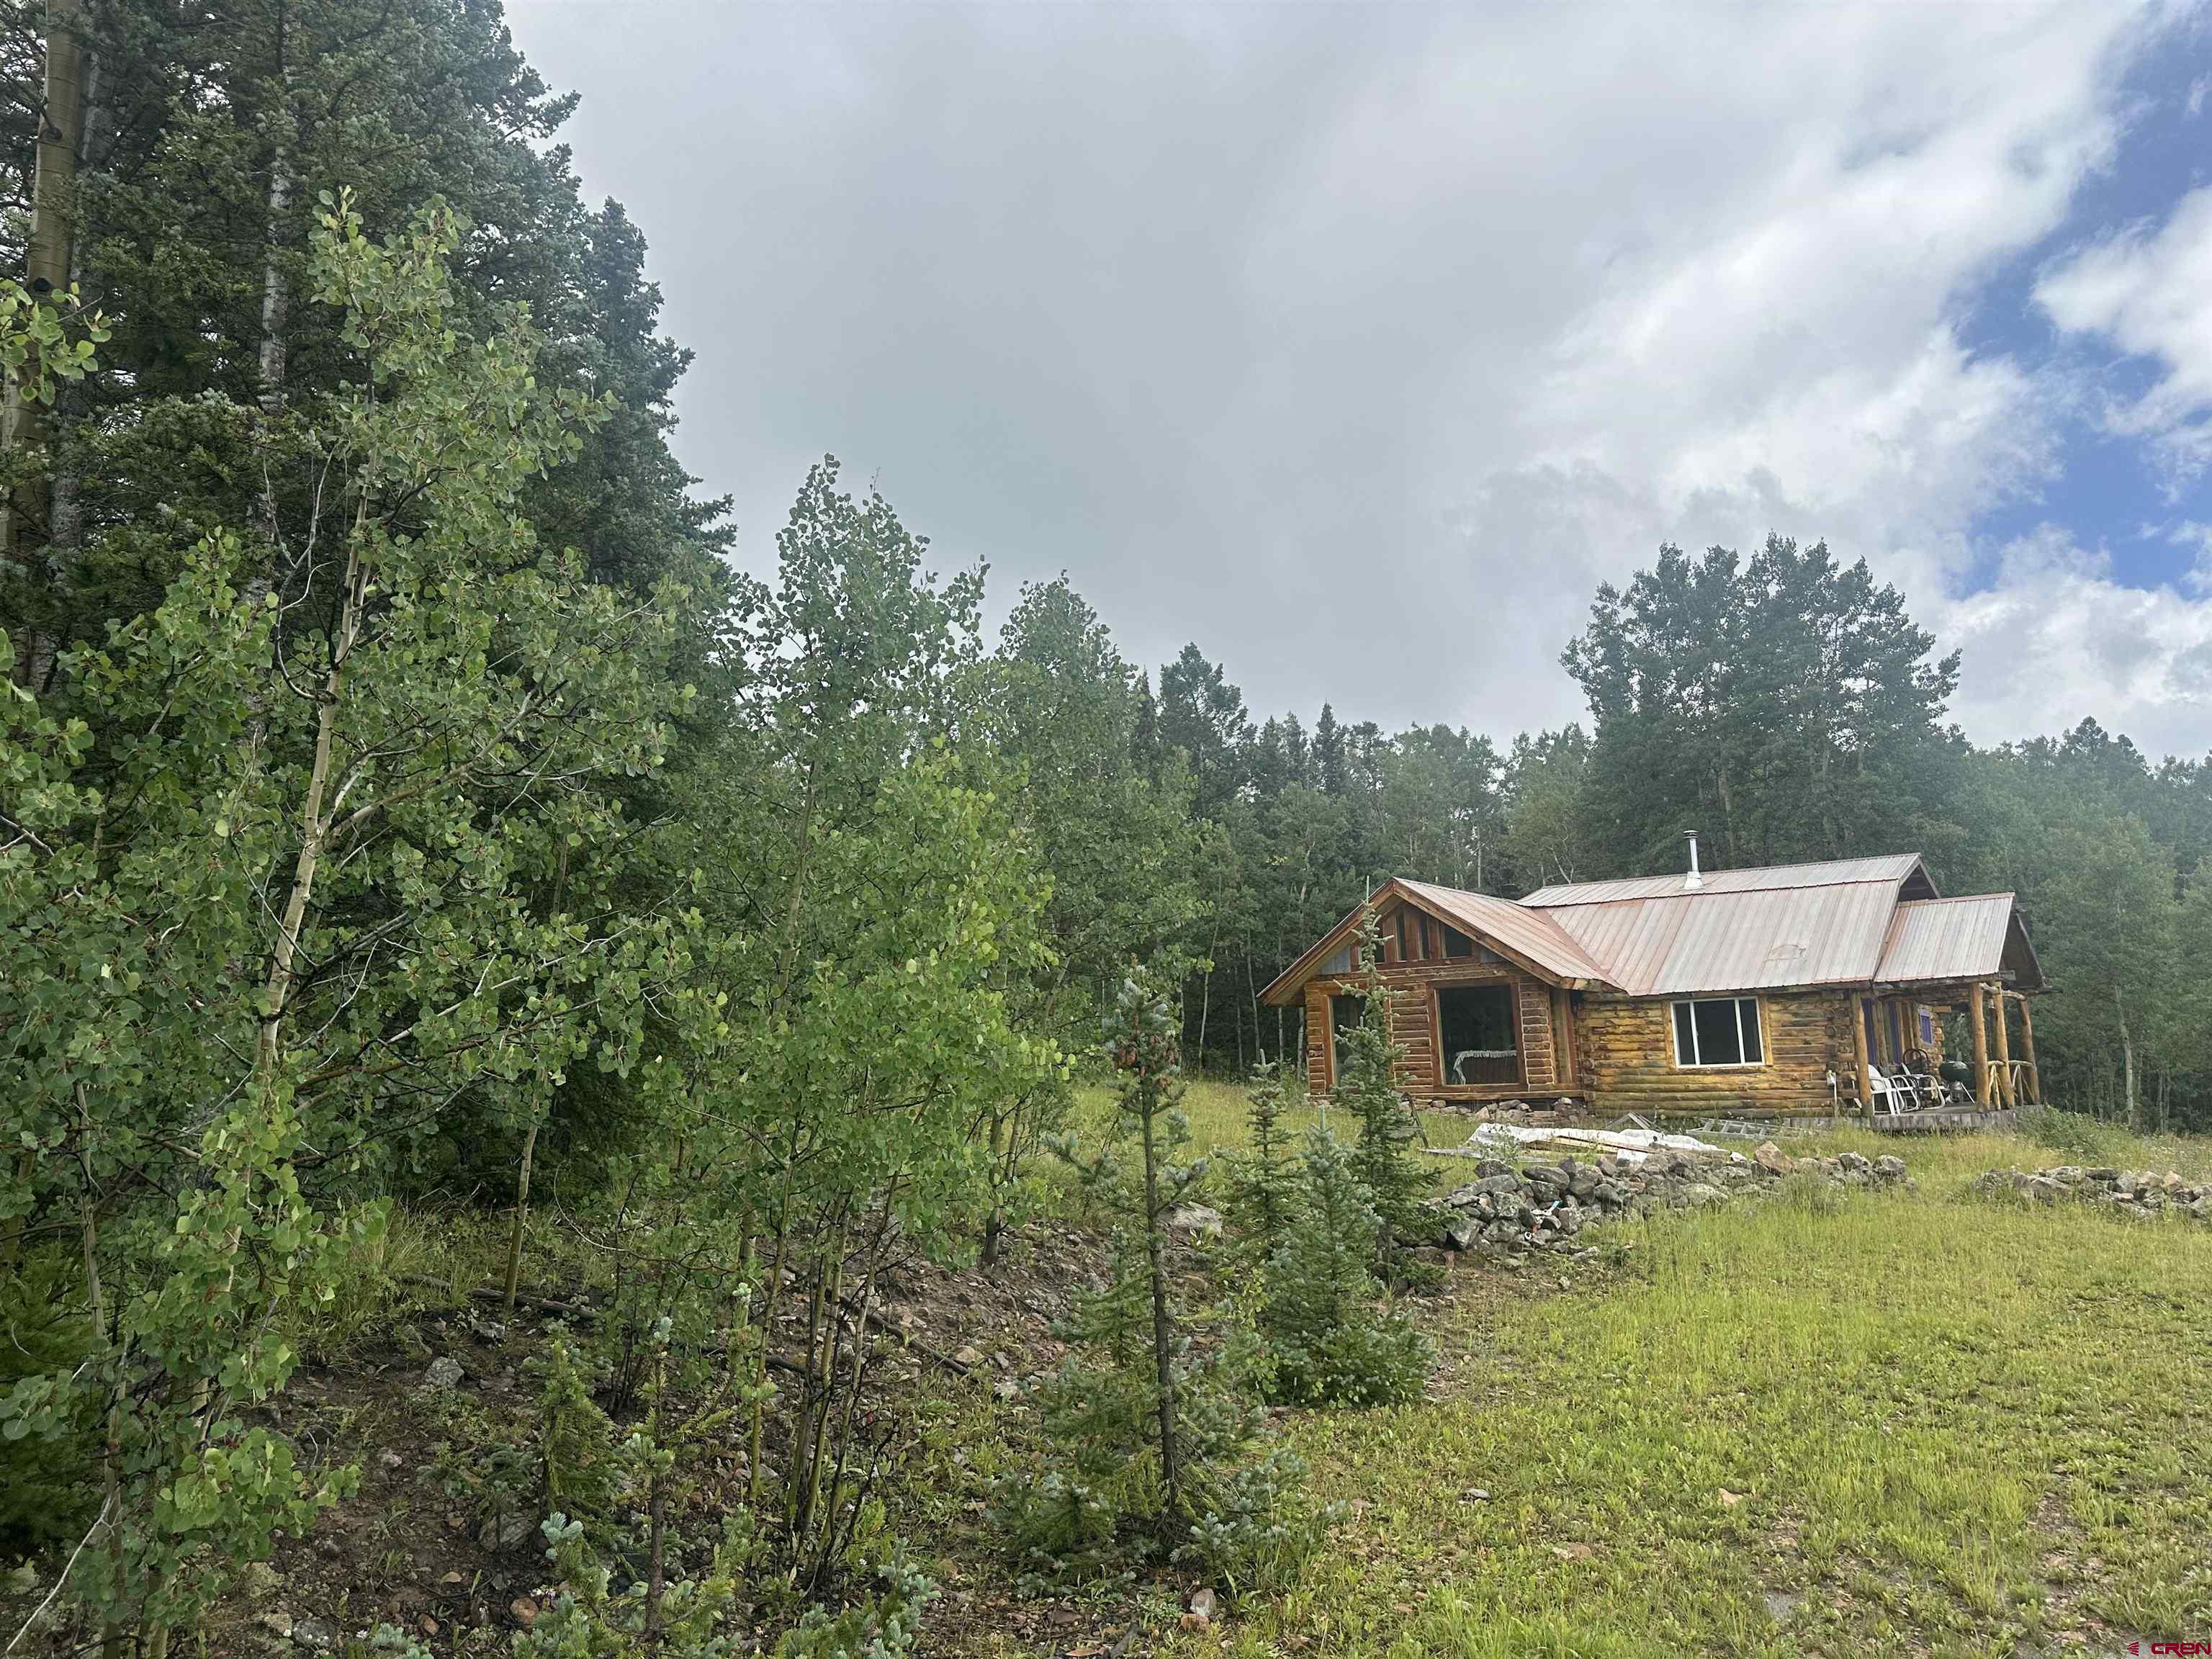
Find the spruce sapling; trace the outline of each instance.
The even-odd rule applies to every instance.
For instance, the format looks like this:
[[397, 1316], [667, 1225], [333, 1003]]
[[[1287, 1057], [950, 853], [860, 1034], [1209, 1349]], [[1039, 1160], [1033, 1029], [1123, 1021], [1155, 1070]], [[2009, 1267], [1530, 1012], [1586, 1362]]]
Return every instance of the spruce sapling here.
[[1410, 1243], [1430, 1233], [1432, 1218], [1425, 1194], [1428, 1181], [1411, 1152], [1420, 1129], [1395, 1080], [1403, 1053], [1392, 1030], [1396, 993], [1381, 973], [1381, 943], [1372, 913], [1363, 916], [1358, 929], [1362, 1017], [1340, 1039], [1336, 1101], [1359, 1121], [1359, 1135], [1351, 1152], [1352, 1170], [1376, 1214], [1375, 1261], [1378, 1275], [1388, 1285], [1407, 1285], [1422, 1277], [1410, 1254]]

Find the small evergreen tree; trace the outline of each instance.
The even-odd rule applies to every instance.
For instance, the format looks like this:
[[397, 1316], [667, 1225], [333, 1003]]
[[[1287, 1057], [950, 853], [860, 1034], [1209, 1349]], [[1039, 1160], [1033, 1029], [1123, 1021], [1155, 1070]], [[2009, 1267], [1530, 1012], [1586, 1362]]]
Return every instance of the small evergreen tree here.
[[[1301, 1502], [1304, 1466], [1287, 1448], [1265, 1442], [1266, 1358], [1248, 1316], [1233, 1303], [1186, 1306], [1182, 1276], [1173, 1271], [1168, 1214], [1194, 1191], [1206, 1165], [1181, 1161], [1188, 1125], [1176, 1103], [1182, 1096], [1175, 1006], [1148, 977], [1126, 981], [1109, 1024], [1109, 1052], [1122, 1075], [1115, 1141], [1087, 1162], [1060, 1142], [1087, 1191], [1119, 1218], [1109, 1279], [1102, 1291], [1082, 1297], [1066, 1333], [1076, 1352], [1039, 1396], [1048, 1465], [1003, 1485], [996, 1519], [1024, 1564], [1054, 1578], [1098, 1578], [1133, 1559], [1164, 1556], [1196, 1564], [1232, 1589], [1280, 1571], [1318, 1539], [1321, 1518]], [[1119, 1154], [1133, 1138], [1141, 1159], [1132, 1167]]]
[[1248, 1085], [1247, 1123], [1251, 1142], [1243, 1152], [1228, 1155], [1224, 1203], [1238, 1254], [1251, 1263], [1265, 1265], [1284, 1243], [1297, 1199], [1298, 1175], [1291, 1157], [1289, 1128], [1285, 1121], [1290, 1097], [1291, 1072], [1287, 1062], [1270, 1065], [1263, 1061], [1255, 1067]]
[[1271, 1352], [1273, 1396], [1279, 1402], [1299, 1405], [1368, 1406], [1403, 1401], [1419, 1392], [1429, 1358], [1428, 1344], [1401, 1311], [1376, 1306], [1382, 1291], [1372, 1272], [1379, 1218], [1353, 1171], [1352, 1153], [1325, 1129], [1310, 1134], [1293, 1206], [1280, 1244], [1267, 1261], [1261, 1328]]
[[1427, 1180], [1411, 1152], [1419, 1127], [1395, 1079], [1403, 1053], [1393, 1030], [1395, 992], [1381, 973], [1381, 942], [1372, 912], [1363, 917], [1358, 933], [1364, 1006], [1361, 1020], [1343, 1036], [1335, 1100], [1359, 1121], [1359, 1135], [1351, 1152], [1352, 1173], [1366, 1192], [1377, 1218], [1375, 1232], [1375, 1259], [1379, 1276], [1389, 1285], [1406, 1285], [1419, 1278], [1408, 1244], [1428, 1232], [1431, 1214], [1425, 1194]]

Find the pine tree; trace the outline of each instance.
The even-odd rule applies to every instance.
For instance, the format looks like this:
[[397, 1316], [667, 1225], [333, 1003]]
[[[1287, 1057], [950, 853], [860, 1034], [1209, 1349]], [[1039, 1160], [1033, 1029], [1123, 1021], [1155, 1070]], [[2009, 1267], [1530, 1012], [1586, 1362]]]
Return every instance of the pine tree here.
[[1265, 1436], [1266, 1359], [1249, 1321], [1233, 1304], [1191, 1304], [1171, 1263], [1167, 1215], [1194, 1191], [1206, 1165], [1182, 1160], [1189, 1130], [1177, 1103], [1182, 1093], [1174, 1003], [1147, 975], [1126, 980], [1109, 1024], [1109, 1051], [1122, 1076], [1115, 1142], [1087, 1162], [1062, 1143], [1086, 1190], [1118, 1218], [1110, 1276], [1104, 1289], [1082, 1297], [1066, 1333], [1075, 1352], [1040, 1395], [1048, 1466], [1010, 1479], [1002, 1487], [995, 1517], [1016, 1553], [1031, 1569], [1057, 1578], [1096, 1578], [1132, 1557], [1162, 1556], [1194, 1563], [1232, 1589], [1280, 1570], [1316, 1540], [1318, 1519], [1302, 1502], [1303, 1463]]
[[1297, 1187], [1297, 1206], [1267, 1267], [1261, 1327], [1273, 1360], [1272, 1393], [1279, 1402], [1300, 1405], [1367, 1406], [1402, 1401], [1419, 1393], [1425, 1371], [1429, 1345], [1401, 1311], [1376, 1306], [1382, 1291], [1372, 1272], [1379, 1218], [1353, 1171], [1352, 1156], [1326, 1128], [1310, 1133]]
[[1239, 1250], [1250, 1261], [1265, 1265], [1282, 1245], [1298, 1200], [1298, 1175], [1290, 1158], [1290, 1133], [1285, 1121], [1291, 1076], [1288, 1062], [1255, 1066], [1248, 1086], [1247, 1125], [1250, 1138], [1249, 1147], [1227, 1158], [1225, 1206]]
[[1422, 1278], [1411, 1255], [1409, 1243], [1429, 1231], [1430, 1207], [1424, 1195], [1428, 1182], [1410, 1150], [1419, 1132], [1418, 1123], [1395, 1079], [1403, 1051], [1393, 1034], [1393, 1006], [1397, 994], [1381, 973], [1382, 946], [1372, 911], [1363, 916], [1358, 929], [1363, 1010], [1359, 1023], [1344, 1036], [1335, 1099], [1361, 1126], [1352, 1155], [1353, 1174], [1367, 1192], [1376, 1215], [1374, 1261], [1385, 1283], [1405, 1285]]

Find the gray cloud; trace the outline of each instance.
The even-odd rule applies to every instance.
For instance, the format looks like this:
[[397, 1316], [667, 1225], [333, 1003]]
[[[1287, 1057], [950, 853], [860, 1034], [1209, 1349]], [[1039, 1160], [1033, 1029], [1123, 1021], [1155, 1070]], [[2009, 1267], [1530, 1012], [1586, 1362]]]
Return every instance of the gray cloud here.
[[[572, 136], [586, 187], [620, 196], [648, 233], [673, 331], [700, 355], [684, 395], [681, 453], [712, 488], [737, 494], [745, 562], [762, 566], [803, 467], [826, 449], [880, 485], [950, 564], [988, 557], [1001, 590], [1066, 567], [1134, 655], [1156, 664], [1194, 637], [1265, 711], [1334, 699], [1352, 717], [1463, 720], [1502, 734], [1579, 712], [1557, 657], [1600, 580], [1624, 577], [1662, 541], [1753, 543], [1771, 526], [1872, 557], [1944, 631], [1973, 638], [2000, 609], [1966, 599], [1973, 516], [2054, 465], [2048, 391], [2010, 362], [1968, 354], [1952, 329], [1960, 297], [1998, 260], [2047, 234], [2114, 143], [2117, 77], [2154, 23], [2121, 7], [1598, 8], [727, 7], [521, 0], [517, 36], [550, 82], [586, 94]], [[2108, 722], [2166, 737], [2175, 684], [2154, 665], [2069, 681]], [[2008, 737], [2049, 709], [2002, 674], [1963, 704], [1980, 737]]]

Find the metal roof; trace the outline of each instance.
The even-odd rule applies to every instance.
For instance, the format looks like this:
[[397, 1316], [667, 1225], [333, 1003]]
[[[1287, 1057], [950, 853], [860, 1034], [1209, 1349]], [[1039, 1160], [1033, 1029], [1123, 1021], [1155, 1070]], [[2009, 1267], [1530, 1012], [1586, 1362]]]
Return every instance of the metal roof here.
[[1866, 981], [1873, 977], [1897, 901], [1897, 883], [1891, 879], [1732, 891], [1705, 889], [1692, 892], [1562, 907], [1546, 912], [1599, 963], [1605, 981], [1635, 996], [1698, 994]]
[[[1994, 977], [2008, 970], [2023, 988], [2042, 988], [2041, 973], [2008, 893], [1940, 900], [1917, 854], [1906, 854], [1706, 873], [1699, 888], [1685, 890], [1681, 875], [1551, 886], [1516, 902], [1401, 878], [1376, 891], [1372, 903], [1395, 890], [1486, 939], [1547, 978], [1599, 982], [1638, 997], [1717, 994], [1841, 984], [1908, 983]], [[1357, 917], [1358, 908], [1262, 993], [1263, 1002], [1288, 1001]]]
[[1443, 915], [1562, 979], [1610, 981], [1610, 977], [1548, 913], [1529, 909], [1504, 898], [1401, 878], [1393, 884]]
[[2003, 966], [2008, 934], [2014, 927], [2014, 894], [2003, 893], [1902, 902], [1897, 906], [1875, 975], [1881, 981], [1901, 982], [1996, 977]]
[[1547, 886], [1525, 896], [1519, 903], [1545, 908], [1585, 905], [1695, 894], [1729, 893], [1804, 888], [1855, 883], [1903, 883], [1917, 869], [1923, 883], [1928, 881], [1917, 853], [1705, 872], [1700, 887], [1686, 888], [1685, 873]]

